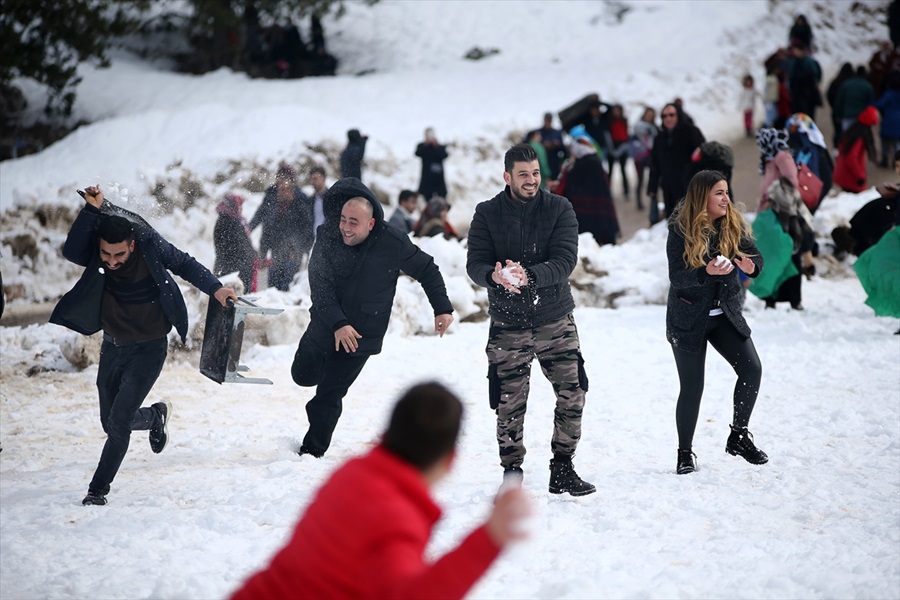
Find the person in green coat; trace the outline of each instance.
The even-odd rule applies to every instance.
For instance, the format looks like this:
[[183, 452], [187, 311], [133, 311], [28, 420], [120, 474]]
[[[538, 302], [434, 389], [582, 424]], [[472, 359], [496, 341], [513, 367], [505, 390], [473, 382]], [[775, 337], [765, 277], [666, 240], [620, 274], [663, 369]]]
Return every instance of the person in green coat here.
[[883, 235], [877, 244], [864, 251], [855, 263], [854, 268], [867, 295], [866, 304], [872, 308], [877, 316], [883, 316], [900, 318], [900, 230], [896, 226]]
[[552, 179], [552, 173], [549, 164], [548, 156], [541, 137], [540, 130], [534, 130], [528, 134], [528, 144], [534, 149], [537, 154], [541, 178], [540, 187], [547, 189], [547, 183]]

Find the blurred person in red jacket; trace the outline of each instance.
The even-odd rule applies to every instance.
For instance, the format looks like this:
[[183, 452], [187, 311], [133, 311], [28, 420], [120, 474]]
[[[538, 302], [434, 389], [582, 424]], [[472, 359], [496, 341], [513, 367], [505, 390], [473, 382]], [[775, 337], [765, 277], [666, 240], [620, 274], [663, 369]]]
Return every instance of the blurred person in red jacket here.
[[507, 544], [526, 536], [521, 522], [531, 511], [521, 487], [513, 485], [501, 490], [485, 523], [474, 530], [455, 548], [431, 564], [423, 556], [430, 534], [442, 513], [431, 497], [430, 488], [447, 475], [453, 462], [464, 407], [457, 397], [442, 385], [432, 382], [414, 386], [398, 401], [380, 445], [340, 467], [320, 489], [297, 526], [291, 539], [265, 569], [250, 577], [231, 600], [252, 600], [304, 598], [462, 598], [487, 570]]
[[873, 106], [869, 106], [859, 114], [856, 121], [842, 134], [839, 146], [839, 153], [835, 163], [833, 181], [845, 191], [857, 193], [868, 189], [867, 176], [867, 158], [874, 163], [877, 161], [872, 128], [878, 121], [878, 110]]

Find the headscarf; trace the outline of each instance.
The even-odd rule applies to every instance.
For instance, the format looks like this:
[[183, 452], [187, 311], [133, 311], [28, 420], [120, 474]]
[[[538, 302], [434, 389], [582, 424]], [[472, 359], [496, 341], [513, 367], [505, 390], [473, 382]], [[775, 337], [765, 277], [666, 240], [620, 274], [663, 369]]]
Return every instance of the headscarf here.
[[789, 151], [788, 140], [788, 133], [784, 130], [780, 130], [773, 128], [764, 128], [758, 130], [756, 136], [757, 145], [761, 153], [759, 171], [760, 175], [764, 173], [766, 164], [774, 159], [777, 153], [781, 151]]
[[276, 180], [285, 179], [292, 183], [296, 183], [296, 172], [292, 166], [285, 162], [280, 162], [278, 170], [276, 174]]
[[827, 147], [824, 136], [821, 131], [810, 117], [804, 113], [795, 113], [788, 118], [785, 124], [785, 128], [791, 132], [798, 131], [806, 134], [810, 142], [827, 150]]
[[572, 142], [569, 147], [570, 153], [576, 160], [591, 154], [596, 154], [596, 150], [589, 136], [585, 135], [581, 135], [573, 138]]
[[786, 177], [780, 177], [772, 182], [767, 191], [770, 204], [773, 210], [777, 215], [786, 217], [795, 216], [802, 218], [811, 229], [813, 222], [813, 217], [808, 208], [802, 201], [799, 191], [795, 189], [792, 183]]
[[440, 196], [433, 196], [428, 202], [425, 210], [431, 218], [440, 218], [443, 211], [450, 209], [449, 203], [446, 199]]
[[242, 225], [248, 237], [250, 236], [250, 230], [246, 219], [242, 216], [241, 207], [245, 200], [239, 195], [228, 192], [223, 198], [216, 207], [216, 211], [221, 215], [225, 215], [235, 219]]

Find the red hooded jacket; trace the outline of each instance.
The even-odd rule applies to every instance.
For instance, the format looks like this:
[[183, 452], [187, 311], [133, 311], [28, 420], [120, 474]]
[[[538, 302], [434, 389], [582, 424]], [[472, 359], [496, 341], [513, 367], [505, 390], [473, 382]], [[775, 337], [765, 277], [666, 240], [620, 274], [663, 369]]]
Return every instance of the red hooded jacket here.
[[501, 550], [489, 538], [484, 525], [475, 530], [456, 548], [433, 563], [427, 563], [423, 556], [431, 531], [442, 512], [431, 498], [421, 472], [379, 445], [366, 455], [352, 460], [335, 472], [319, 491], [298, 524], [289, 543], [277, 553], [268, 567], [251, 577], [233, 596], [231, 600], [287, 600], [293, 598], [462, 598], [494, 561]]
[[867, 168], [866, 164], [867, 158], [864, 140], [859, 137], [848, 149], [845, 143], [841, 145], [840, 152], [835, 162], [833, 181], [845, 191], [857, 193], [867, 189]]

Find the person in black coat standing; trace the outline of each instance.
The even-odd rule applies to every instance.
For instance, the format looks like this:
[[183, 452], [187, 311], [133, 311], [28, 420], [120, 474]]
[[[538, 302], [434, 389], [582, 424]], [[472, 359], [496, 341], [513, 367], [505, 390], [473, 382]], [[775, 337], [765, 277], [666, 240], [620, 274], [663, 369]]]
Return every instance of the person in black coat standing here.
[[272, 261], [268, 275], [268, 285], [282, 291], [287, 291], [295, 276], [302, 266], [304, 259], [309, 253], [314, 241], [313, 226], [313, 204], [297, 184], [295, 170], [289, 165], [283, 162], [277, 171], [275, 184], [266, 190], [262, 203], [248, 225], [251, 231], [261, 224], [263, 228], [260, 243], [260, 257], [265, 258], [271, 249]]
[[140, 407], [160, 375], [167, 355], [169, 331], [174, 327], [184, 343], [188, 330], [187, 309], [179, 287], [169, 271], [181, 277], [225, 306], [229, 299], [238, 299], [234, 290], [224, 287], [210, 271], [192, 257], [178, 249], [149, 227], [105, 211], [103, 194], [97, 185], [84, 189], [85, 204], [69, 231], [63, 250], [66, 259], [85, 268], [79, 280], [54, 308], [49, 321], [85, 335], [93, 335], [102, 329], [103, 339], [96, 381], [98, 392], [101, 425], [107, 437], [82, 505], [106, 505], [110, 487], [128, 450], [132, 430], [149, 430], [149, 441], [152, 452], [161, 453], [168, 443], [168, 423], [171, 416], [171, 403], [159, 402], [145, 408]]
[[788, 40], [789, 45], [798, 45], [807, 50], [813, 50], [813, 33], [810, 25], [804, 15], [798, 14], [789, 31]]
[[554, 192], [567, 198], [571, 203], [578, 220], [578, 233], [588, 232], [592, 234], [598, 245], [615, 244], [620, 234], [620, 228], [606, 172], [593, 144], [586, 136], [575, 138], [570, 146], [570, 160], [563, 168], [559, 182]]
[[581, 437], [581, 423], [588, 383], [573, 313], [575, 303], [568, 280], [577, 263], [578, 239], [578, 221], [569, 201], [542, 188], [538, 157], [532, 145], [522, 143], [509, 148], [504, 159], [505, 189], [493, 198], [477, 205], [469, 230], [466, 269], [474, 284], [487, 288], [491, 321], [486, 352], [488, 358], [489, 405], [497, 414], [496, 434], [504, 480], [521, 481], [526, 450], [523, 442], [525, 413], [528, 400], [532, 362], [536, 357], [555, 392], [554, 430], [551, 441], [549, 493], [581, 496], [596, 492], [595, 486], [581, 479], [574, 469], [573, 458]]
[[242, 206], [245, 199], [237, 194], [227, 193], [215, 208], [219, 216], [214, 227], [213, 237], [216, 256], [213, 273], [218, 276], [230, 273], [237, 272], [246, 292], [256, 292], [256, 275], [254, 262], [257, 258], [257, 254], [252, 244], [249, 227], [242, 215]]
[[695, 455], [692, 450], [692, 442], [698, 418], [703, 389], [707, 346], [711, 344], [733, 367], [738, 377], [734, 390], [734, 416], [725, 451], [740, 456], [752, 464], [762, 464], [768, 461], [767, 455], [756, 447], [747, 426], [758, 395], [762, 371], [761, 364], [750, 335], [751, 331], [742, 314], [740, 271], [752, 278], [757, 277], [764, 265], [762, 256], [756, 247], [748, 224], [729, 200], [726, 177], [717, 171], [706, 170], [698, 173], [691, 179], [686, 195], [670, 219], [666, 249], [670, 284], [666, 317], [666, 336], [673, 349], [680, 385], [676, 414], [678, 437], [677, 474], [686, 474], [696, 470]]
[[353, 177], [362, 180], [361, 172], [368, 136], [363, 136], [358, 129], [352, 129], [347, 132], [348, 144], [342, 152], [340, 156], [340, 169], [342, 178]]
[[344, 178], [335, 183], [328, 191], [325, 198], [326, 221], [319, 229], [309, 266], [309, 278], [311, 295], [310, 322], [298, 345], [291, 370], [293, 380], [299, 386], [316, 388], [315, 396], [305, 405], [310, 425], [298, 453], [321, 457], [329, 448], [334, 430], [342, 411], [342, 400], [370, 357], [381, 352], [383, 339], [388, 327], [398, 278], [401, 271], [420, 282], [434, 311], [434, 331], [442, 336], [453, 321], [453, 310], [439, 269], [432, 257], [413, 244], [409, 237], [386, 224], [381, 205], [372, 192], [356, 178]]
[[425, 140], [418, 144], [415, 154], [422, 160], [420, 182], [418, 191], [424, 198], [426, 203], [435, 195], [446, 198], [447, 190], [444, 173], [443, 161], [449, 156], [445, 146], [439, 143], [432, 128], [427, 128], [425, 132]]
[[677, 104], [671, 103], [664, 106], [661, 112], [662, 124], [651, 151], [651, 161], [647, 192], [649, 199], [649, 217], [651, 226], [659, 221], [657, 194], [660, 188], [663, 194], [666, 217], [671, 216], [677, 203], [683, 198], [689, 178], [688, 171], [693, 152], [706, 140], [699, 129], [686, 119], [684, 113]]

